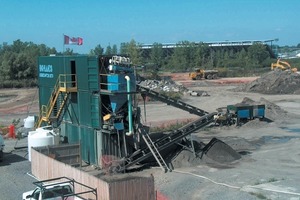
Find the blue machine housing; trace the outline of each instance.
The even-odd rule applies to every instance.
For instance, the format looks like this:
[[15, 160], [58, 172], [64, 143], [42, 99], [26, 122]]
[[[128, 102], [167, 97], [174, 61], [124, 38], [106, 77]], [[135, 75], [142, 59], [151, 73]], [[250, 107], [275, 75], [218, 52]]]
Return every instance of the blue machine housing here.
[[253, 105], [243, 104], [241, 105], [228, 105], [227, 107], [227, 111], [231, 113], [235, 116], [237, 120], [237, 124], [240, 124], [240, 121], [243, 120], [250, 120], [256, 118], [264, 118], [265, 116], [265, 105]]

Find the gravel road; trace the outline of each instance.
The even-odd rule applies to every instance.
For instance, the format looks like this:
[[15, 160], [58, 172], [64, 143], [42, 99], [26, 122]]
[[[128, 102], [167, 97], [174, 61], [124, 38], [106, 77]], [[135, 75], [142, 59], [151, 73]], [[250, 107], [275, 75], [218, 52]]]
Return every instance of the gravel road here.
[[[240, 150], [242, 158], [231, 165], [224, 165], [200, 164], [193, 166], [176, 168], [172, 173], [164, 173], [158, 168], [153, 168], [140, 173], [152, 173], [155, 178], [155, 188], [172, 200], [189, 199], [193, 200], [204, 199], [214, 200], [267, 199], [281, 199], [300, 200], [300, 178], [299, 174], [300, 164], [300, 95], [279, 95], [261, 94], [249, 92], [232, 92], [233, 85], [211, 85], [207, 82], [194, 82], [194, 87], [189, 89], [197, 91], [206, 91], [211, 96], [205, 97], [195, 97], [187, 96], [183, 98], [185, 102], [210, 112], [214, 112], [218, 107], [239, 103], [246, 97], [258, 101], [263, 98], [279, 106], [288, 114], [284, 115], [273, 113], [268, 117], [274, 119], [268, 123], [255, 120], [241, 127], [218, 127], [211, 129], [204, 129], [192, 134], [206, 144], [211, 138], [216, 137]], [[17, 140], [5, 140], [5, 159], [0, 165], [0, 200], [20, 199], [23, 192], [34, 189], [34, 178], [28, 175], [30, 171], [30, 163], [27, 159], [27, 149], [14, 149]], [[194, 116], [161, 103], [147, 104], [147, 123], [152, 125], [180, 119], [195, 118]], [[17, 148], [26, 145], [26, 138], [17, 142]], [[5, 112], [6, 108], [1, 106], [0, 110]]]

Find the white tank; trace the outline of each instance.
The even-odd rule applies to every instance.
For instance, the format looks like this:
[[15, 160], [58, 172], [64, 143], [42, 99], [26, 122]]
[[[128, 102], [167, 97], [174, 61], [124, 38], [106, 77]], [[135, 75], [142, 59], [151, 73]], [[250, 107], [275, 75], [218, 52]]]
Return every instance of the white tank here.
[[58, 145], [59, 143], [59, 134], [55, 134], [53, 130], [48, 127], [41, 127], [43, 128], [39, 128], [34, 131], [29, 131], [28, 136], [28, 160], [31, 161], [31, 147], [37, 147], [54, 145]]
[[34, 126], [35, 119], [34, 116], [29, 116], [25, 119], [24, 120], [24, 128], [32, 129]]

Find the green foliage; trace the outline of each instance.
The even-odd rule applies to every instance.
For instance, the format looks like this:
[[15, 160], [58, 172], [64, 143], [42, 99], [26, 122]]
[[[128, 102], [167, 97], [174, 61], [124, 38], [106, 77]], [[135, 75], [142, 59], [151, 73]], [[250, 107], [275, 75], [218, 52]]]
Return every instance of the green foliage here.
[[112, 53], [112, 48], [109, 44], [106, 48], [105, 55], [111, 55]]
[[187, 41], [183, 41], [176, 44], [176, 49], [175, 47], [174, 52], [169, 61], [169, 65], [168, 68], [173, 72], [179, 72], [177, 71], [185, 72], [195, 67], [195, 62], [196, 48], [197, 50], [195, 43], [191, 43]]
[[0, 87], [19, 87], [36, 86], [37, 72], [37, 64], [38, 56], [43, 56], [57, 53], [55, 48], [50, 48], [43, 44], [37, 45], [31, 42], [23, 42], [20, 40], [15, 40], [12, 45], [8, 45], [7, 43], [3, 43], [0, 47]]
[[94, 49], [91, 49], [89, 55], [103, 55], [104, 50], [99, 43]]
[[136, 43], [137, 42], [133, 39], [128, 43], [121, 43], [120, 49], [120, 53], [124, 55], [128, 55], [130, 58], [133, 65], [137, 66], [141, 66], [142, 64], [142, 60], [141, 51], [139, 50], [140, 46], [140, 44]]
[[297, 68], [299, 72], [300, 70], [300, 58], [291, 58], [293, 59], [289, 59], [288, 61], [292, 68]]
[[118, 53], [117, 45], [114, 44], [112, 48], [112, 54], [115, 55]]
[[[137, 68], [143, 66], [143, 73], [152, 75], [150, 77], [156, 77], [162, 70], [172, 72], [191, 72], [194, 68], [213, 69], [218, 69], [220, 77], [247, 76], [259, 75], [270, 70], [271, 63], [276, 62], [276, 59], [272, 59], [264, 44], [258, 43], [251, 46], [240, 49], [230, 48], [212, 48], [203, 42], [197, 43], [186, 41], [178, 42], [172, 52], [166, 53], [161, 43], [153, 43], [153, 47], [148, 55], [143, 55], [139, 44], [133, 39], [129, 42], [125, 42], [120, 44], [119, 54], [129, 56], [132, 62]], [[62, 53], [57, 52], [55, 48], [50, 48], [43, 44], [38, 45], [31, 42], [23, 42], [20, 40], [15, 40], [11, 46], [4, 42], [0, 47], [0, 87], [27, 87], [36, 86], [37, 72], [37, 57], [53, 54], [74, 55], [73, 49], [68, 48]], [[106, 54], [113, 55], [118, 54], [117, 44], [112, 46], [108, 45], [105, 49], [99, 44], [90, 50], [89, 54], [94, 56]], [[295, 51], [295, 48], [300, 48], [299, 45], [292, 47], [286, 46], [280, 47], [274, 45], [279, 52], [288, 52]], [[300, 58], [288, 59], [291, 66], [300, 69]]]
[[258, 44], [254, 44], [248, 48], [248, 55], [250, 59], [252, 64], [257, 65], [261, 64], [264, 60], [270, 57], [270, 56], [267, 50], [266, 51], [266, 46], [262, 45], [264, 44], [256, 43]]

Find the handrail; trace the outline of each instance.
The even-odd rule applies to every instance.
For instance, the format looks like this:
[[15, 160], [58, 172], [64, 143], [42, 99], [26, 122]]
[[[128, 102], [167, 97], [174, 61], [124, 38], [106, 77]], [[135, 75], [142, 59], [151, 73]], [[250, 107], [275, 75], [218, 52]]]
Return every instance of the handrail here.
[[59, 74], [48, 102], [47, 105], [42, 105], [41, 108], [40, 115], [36, 127], [39, 127], [44, 119], [48, 120], [52, 112], [54, 105], [57, 100], [59, 92], [62, 91], [67, 92], [68, 88], [72, 88], [77, 90], [77, 87], [76, 74]]
[[58, 78], [59, 87], [64, 89], [77, 87], [77, 85], [76, 74], [60, 74]]

